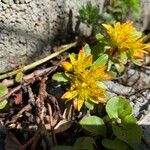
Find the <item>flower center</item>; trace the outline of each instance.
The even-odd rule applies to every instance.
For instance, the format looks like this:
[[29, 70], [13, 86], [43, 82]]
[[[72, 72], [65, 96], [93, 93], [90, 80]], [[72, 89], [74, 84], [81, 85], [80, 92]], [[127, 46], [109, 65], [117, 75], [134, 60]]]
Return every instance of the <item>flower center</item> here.
[[87, 85], [84, 81], [81, 86], [83, 88], [87, 87]]

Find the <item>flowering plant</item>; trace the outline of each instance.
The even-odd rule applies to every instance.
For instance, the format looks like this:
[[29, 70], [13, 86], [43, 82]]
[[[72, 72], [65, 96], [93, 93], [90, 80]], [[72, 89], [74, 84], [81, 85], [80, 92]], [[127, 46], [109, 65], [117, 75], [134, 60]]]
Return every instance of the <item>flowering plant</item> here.
[[[53, 75], [53, 79], [59, 81], [68, 82], [69, 86], [66, 91], [61, 98], [67, 102], [72, 102], [75, 110], [82, 111], [86, 109], [91, 110], [95, 110], [96, 103], [98, 107], [100, 103], [105, 107], [105, 116], [101, 117], [95, 115], [85, 116], [81, 119], [79, 124], [82, 126], [83, 130], [90, 132], [94, 136], [101, 137], [103, 147], [110, 149], [119, 150], [127, 150], [133, 148], [140, 143], [141, 137], [141, 128], [137, 124], [137, 120], [132, 114], [132, 109], [128, 101], [124, 97], [116, 96], [112, 96], [109, 91], [105, 83], [106, 80], [112, 80], [114, 76], [114, 70], [112, 66], [113, 65], [115, 66], [118, 72], [123, 72], [125, 65], [129, 62], [133, 62], [136, 64], [144, 60], [144, 54], [148, 54], [147, 50], [150, 46], [149, 44], [145, 44], [144, 41], [146, 37], [136, 30], [132, 22], [122, 23], [118, 22], [113, 25], [103, 24], [103, 26], [106, 30], [106, 33], [102, 34], [97, 34], [96, 37], [98, 42], [96, 46], [90, 48], [87, 44], [81, 49], [77, 55], [73, 53], [69, 55], [70, 61], [63, 61], [60, 63], [64, 70], [64, 73], [57, 73]], [[94, 150], [93, 144], [95, 144], [94, 138], [89, 137], [78, 138], [75, 143], [74, 147], [67, 147], [70, 149], [77, 149], [80, 147], [79, 143], [82, 143], [83, 149], [88, 149], [88, 147], [92, 147], [89, 150]], [[83, 139], [89, 141], [94, 141], [87, 147], [85, 143], [83, 145], [82, 141]], [[56, 150], [58, 149], [61, 147], [57, 147]], [[81, 109], [85, 106], [85, 109]]]
[[[93, 58], [91, 54], [87, 55], [84, 48], [80, 50], [77, 60], [74, 54], [70, 54], [69, 56], [70, 58], [70, 62], [66, 61], [61, 62], [61, 64], [63, 67], [65, 71], [65, 74], [62, 75], [67, 77], [70, 82], [70, 88], [62, 97], [62, 99], [66, 99], [68, 101], [73, 100], [73, 104], [76, 109], [80, 110], [83, 104], [86, 103], [90, 102], [98, 104], [99, 103], [105, 103], [107, 99], [106, 96], [106, 91], [103, 87], [102, 85], [104, 84], [103, 81], [113, 78], [111, 74], [106, 72], [106, 66], [102, 65], [97, 65], [97, 64], [93, 62]], [[53, 78], [54, 80], [56, 76], [57, 78], [57, 74], [53, 76]]]
[[[146, 48], [150, 47], [149, 46], [149, 44], [143, 44], [145, 37], [142, 37], [142, 34], [136, 30], [133, 26], [133, 22], [128, 22], [121, 24], [119, 21], [112, 26], [108, 24], [103, 24], [103, 26], [107, 29], [107, 33], [110, 39], [110, 44], [111, 48], [110, 51], [110, 55], [111, 55], [117, 59], [118, 56], [120, 60], [121, 59], [123, 55], [127, 58], [128, 57], [132, 59], [138, 59], [143, 60], [144, 58], [144, 53], [147, 53]], [[122, 62], [125, 63], [126, 63], [126, 61]]]
[[[106, 35], [99, 35], [97, 35], [97, 39], [98, 39], [99, 43], [96, 48], [99, 49], [99, 53], [102, 54], [106, 53], [108, 56], [108, 61], [107, 59], [108, 65], [108, 70], [110, 70], [112, 65], [115, 65], [117, 71], [122, 72], [124, 69], [128, 61], [131, 61], [136, 64], [140, 65], [141, 63], [144, 59], [144, 54], [148, 54], [148, 49], [150, 46], [149, 44], [145, 44], [144, 41], [146, 38], [146, 36], [142, 36], [142, 33], [137, 31], [135, 27], [133, 26], [133, 22], [127, 21], [129, 22], [123, 23], [118, 22], [113, 25], [105, 24], [103, 24], [103, 26], [106, 30]], [[101, 36], [101, 37], [102, 38], [98, 38]]]

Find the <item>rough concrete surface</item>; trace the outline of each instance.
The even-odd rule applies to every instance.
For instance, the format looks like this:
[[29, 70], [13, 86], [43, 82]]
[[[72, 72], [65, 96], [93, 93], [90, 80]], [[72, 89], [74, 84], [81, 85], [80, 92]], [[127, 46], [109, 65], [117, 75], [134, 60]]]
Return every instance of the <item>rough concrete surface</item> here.
[[146, 29], [150, 30], [150, 0], [141, 0], [142, 8], [142, 10], [141, 15], [142, 13], [141, 18], [142, 26], [143, 30], [148, 30]]
[[[51, 52], [44, 49], [50, 49], [53, 42], [57, 35], [62, 34], [67, 32], [71, 32], [67, 26], [71, 24], [74, 29], [77, 21], [78, 11], [78, 4], [86, 4], [87, 0], [80, 0], [82, 1], [76, 0], [0, 0], [0, 73], [5, 72], [20, 64], [27, 64]], [[85, 25], [81, 25], [81, 30], [86, 33], [91, 32]], [[90, 1], [99, 5], [103, 1], [95, 0]], [[70, 26], [70, 30], [72, 29]]]

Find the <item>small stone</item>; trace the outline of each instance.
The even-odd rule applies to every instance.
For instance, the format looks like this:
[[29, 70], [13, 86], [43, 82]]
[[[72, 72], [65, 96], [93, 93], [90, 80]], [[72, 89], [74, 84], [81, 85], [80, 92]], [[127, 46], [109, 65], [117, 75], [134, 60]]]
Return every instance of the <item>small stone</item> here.
[[33, 0], [24, 0], [24, 4], [25, 2], [26, 4], [32, 1]]
[[8, 5], [2, 5], [2, 10], [5, 11], [8, 7]]
[[1, 0], [1, 2], [5, 4], [9, 4], [13, 3], [13, 0]]
[[24, 37], [20, 37], [19, 42], [23, 44], [27, 43], [26, 42], [26, 41]]
[[11, 4], [10, 7], [13, 11], [18, 11], [19, 10], [19, 6], [18, 8], [16, 4]]
[[130, 104], [132, 108], [134, 105], [134, 104], [131, 100]]
[[13, 0], [15, 4], [19, 4], [19, 0]]
[[150, 100], [150, 90], [147, 95], [147, 99]]

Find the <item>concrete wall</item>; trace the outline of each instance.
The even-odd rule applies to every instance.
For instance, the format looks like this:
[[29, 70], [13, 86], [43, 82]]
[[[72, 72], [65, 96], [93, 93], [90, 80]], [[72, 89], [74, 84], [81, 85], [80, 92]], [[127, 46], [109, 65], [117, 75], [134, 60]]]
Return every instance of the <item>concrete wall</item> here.
[[[16, 65], [29, 63], [51, 52], [44, 50], [50, 48], [54, 40], [58, 34], [62, 34], [68, 32], [72, 32], [67, 30], [67, 25], [71, 25], [71, 20], [68, 20], [68, 16], [73, 17], [73, 26], [75, 26], [76, 17], [78, 14], [78, 8], [77, 1], [79, 2], [79, 0], [4, 0], [0, 0], [0, 73], [13, 69]], [[88, 0], [81, 0], [80, 3], [86, 3]], [[99, 0], [92, 0], [93, 2], [99, 4]], [[71, 14], [71, 9], [72, 11], [73, 14]]]

